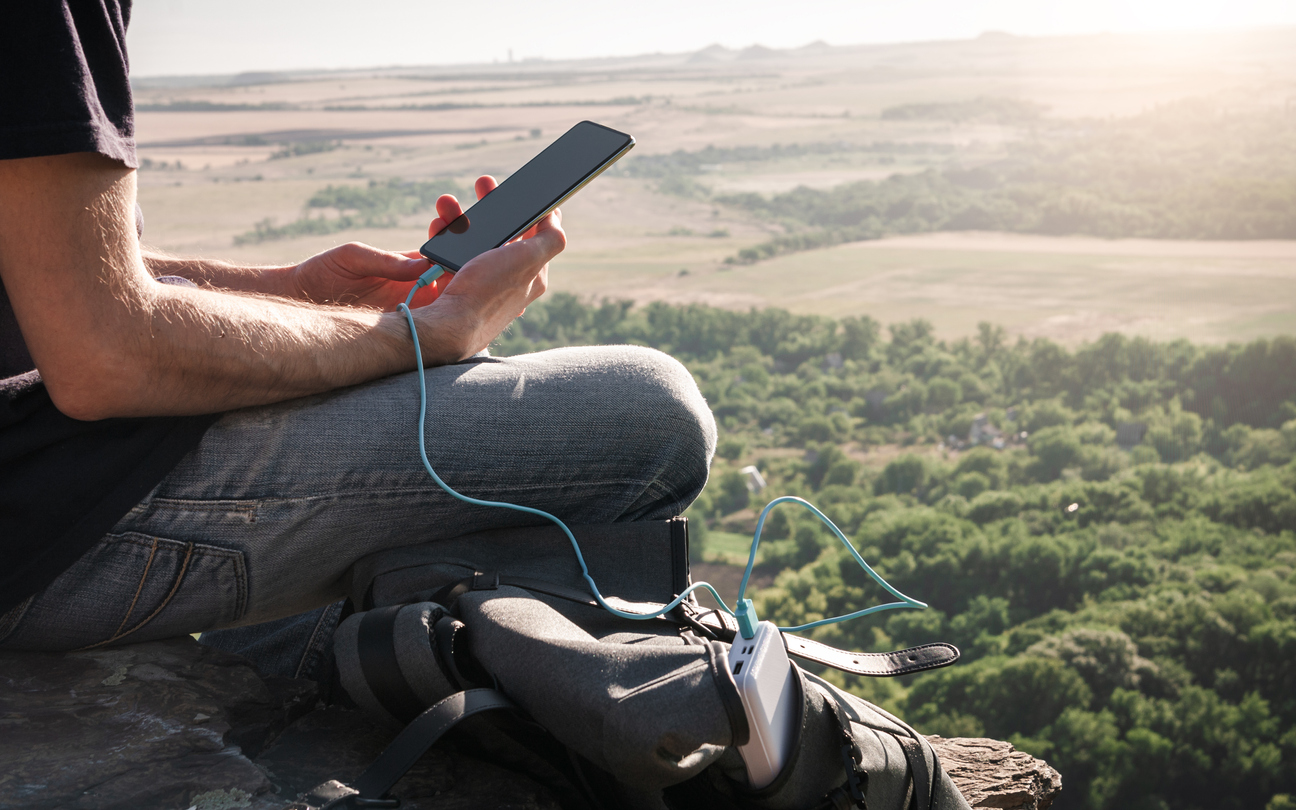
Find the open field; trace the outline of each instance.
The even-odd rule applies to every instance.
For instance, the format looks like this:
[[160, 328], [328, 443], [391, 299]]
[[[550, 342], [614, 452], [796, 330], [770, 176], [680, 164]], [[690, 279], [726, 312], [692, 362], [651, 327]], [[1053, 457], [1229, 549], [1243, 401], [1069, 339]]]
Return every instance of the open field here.
[[[1179, 242], [961, 233], [895, 237], [787, 255], [746, 266], [726, 265], [725, 258], [784, 233], [785, 226], [715, 199], [738, 192], [770, 194], [1000, 160], [1042, 125], [1061, 138], [1083, 130], [1089, 117], [1125, 116], [1191, 96], [1241, 109], [1296, 109], [1296, 29], [1251, 32], [1031, 39], [989, 34], [972, 41], [879, 46], [814, 46], [788, 51], [707, 49], [697, 53], [619, 59], [192, 79], [144, 79], [137, 82], [141, 201], [147, 218], [146, 242], [164, 250], [255, 263], [287, 263], [352, 238], [399, 250], [414, 250], [424, 238], [428, 212], [403, 213], [391, 225], [234, 246], [255, 224], [342, 213], [304, 207], [325, 186], [445, 179], [466, 186], [479, 172], [505, 176], [574, 122], [587, 117], [633, 133], [639, 144], [615, 174], [605, 176], [564, 207], [570, 247], [555, 265], [551, 286], [583, 296], [705, 303], [738, 308], [772, 305], [831, 315], [868, 314], [886, 323], [925, 316], [943, 337], [969, 334], [982, 319], [1003, 323], [1014, 334], [1047, 336], [1073, 344], [1109, 330], [1203, 341], [1239, 340], [1294, 331], [1296, 317], [1296, 247], [1284, 242]], [[907, 117], [886, 112], [900, 105], [960, 103], [983, 97], [1011, 99], [1041, 111], [1039, 119]], [[710, 146], [730, 157], [700, 166], [682, 189], [645, 170], [652, 158]], [[814, 145], [808, 152], [770, 150], [795, 144]]]
[[1259, 336], [1296, 331], [1296, 242], [1191, 242], [1050, 237], [972, 233], [889, 238], [779, 257], [750, 266], [720, 267], [681, 277], [666, 270], [654, 276], [637, 264], [614, 278], [605, 257], [588, 265], [573, 255], [569, 276], [556, 280], [556, 287], [615, 295], [616, 279], [639, 276], [644, 280], [623, 293], [638, 300], [699, 301], [720, 306], [780, 306], [794, 311], [832, 315], [868, 314], [885, 324], [924, 316], [946, 337], [972, 334], [980, 320], [1003, 324], [1011, 333], [1049, 337], [1068, 344], [1113, 330], [1165, 339], [1188, 337], [1205, 342], [1253, 339]]

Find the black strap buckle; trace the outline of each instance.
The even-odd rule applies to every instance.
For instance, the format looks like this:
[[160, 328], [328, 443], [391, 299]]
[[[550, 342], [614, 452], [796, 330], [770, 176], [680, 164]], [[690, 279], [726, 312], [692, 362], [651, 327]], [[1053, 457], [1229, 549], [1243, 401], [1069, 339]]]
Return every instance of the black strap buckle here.
[[486, 590], [497, 590], [500, 586], [500, 576], [498, 572], [475, 572], [472, 579], [471, 590], [475, 591]]

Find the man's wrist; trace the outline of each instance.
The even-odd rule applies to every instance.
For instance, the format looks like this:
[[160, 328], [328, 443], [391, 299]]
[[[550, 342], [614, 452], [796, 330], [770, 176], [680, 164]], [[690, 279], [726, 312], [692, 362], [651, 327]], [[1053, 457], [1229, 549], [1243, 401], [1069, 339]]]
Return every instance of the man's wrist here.
[[[433, 367], [455, 363], [472, 354], [462, 333], [451, 319], [434, 304], [416, 309], [412, 313], [418, 337], [418, 345], [425, 367]], [[395, 335], [399, 343], [403, 370], [411, 369], [415, 365], [414, 346], [409, 320], [402, 311], [382, 315], [390, 334]]]

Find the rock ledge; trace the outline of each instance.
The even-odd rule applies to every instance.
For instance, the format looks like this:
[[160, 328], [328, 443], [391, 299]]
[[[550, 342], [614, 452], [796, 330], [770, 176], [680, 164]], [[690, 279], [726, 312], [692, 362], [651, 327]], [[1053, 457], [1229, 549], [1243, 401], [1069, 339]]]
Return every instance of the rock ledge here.
[[[396, 732], [361, 713], [319, 705], [317, 685], [309, 681], [261, 678], [247, 660], [207, 647], [189, 638], [65, 654], [0, 652], [0, 809], [136, 810], [143, 807], [173, 810], [272, 810], [328, 778], [353, 779], [372, 761]], [[555, 810], [558, 806], [545, 789], [511, 771], [446, 750], [434, 749], [403, 779], [398, 789], [405, 810], [458, 810], [462, 808], [515, 808], [519, 810]], [[1046, 810], [1062, 785], [1057, 771], [1002, 741], [930, 737], [944, 764], [973, 807]]]

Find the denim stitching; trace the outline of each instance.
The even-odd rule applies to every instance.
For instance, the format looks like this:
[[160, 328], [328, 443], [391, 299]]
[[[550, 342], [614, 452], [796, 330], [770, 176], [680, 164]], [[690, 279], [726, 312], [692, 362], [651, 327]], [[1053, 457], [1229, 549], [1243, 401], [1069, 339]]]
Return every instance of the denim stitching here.
[[186, 574], [194, 552], [194, 543], [190, 542], [187, 546], [186, 554], [182, 562], [181, 567], [171, 590], [158, 607], [146, 618], [125, 633], [113, 639], [114, 640], [133, 633], [142, 628], [165, 609], [178, 591]]
[[304, 673], [313, 667], [322, 651], [316, 644], [316, 640], [319, 636], [322, 628], [326, 623], [332, 622], [337, 604], [335, 603], [328, 606], [322, 613], [313, 629], [293, 678], [302, 678]]
[[112, 643], [141, 629], [165, 609], [178, 591], [183, 581], [191, 560], [194, 550], [194, 543], [190, 542], [187, 545], [187, 551], [178, 574], [171, 590], [156, 609], [135, 626], [123, 633], [119, 632], [109, 639], [74, 650], [74, 652], [91, 649]]
[[122, 629], [126, 626], [142, 592], [157, 551], [158, 546], [158, 542], [157, 538], [153, 538], [144, 570], [141, 576], [134, 596], [121, 622], [114, 632], [114, 636], [121, 633]]
[[190, 499], [158, 497], [150, 500], [146, 505], [142, 504], [137, 517], [143, 517], [146, 513], [155, 512], [161, 507], [190, 511], [219, 512], [223, 511], [240, 517], [249, 524], [256, 524], [258, 516], [258, 511], [263, 499], [249, 498]]
[[203, 543], [196, 543], [165, 538], [142, 536], [138, 532], [130, 531], [124, 533], [107, 535], [105, 540], [114, 543], [128, 543], [140, 546], [147, 544], [157, 545], [160, 540], [174, 546], [189, 545], [197, 555], [208, 557], [223, 557], [229, 560], [232, 566], [236, 583], [235, 601], [229, 621], [239, 621], [248, 610], [248, 589], [245, 556], [241, 550]]
[[[292, 505], [370, 496], [400, 498], [432, 492], [441, 493], [430, 483], [425, 486], [379, 487], [360, 489], [351, 489], [294, 497], [269, 497], [190, 499], [160, 497], [153, 499], [150, 506], [212, 511], [248, 512], [244, 517], [251, 523], [256, 523], [258, 507]], [[627, 487], [645, 488], [658, 486], [658, 479], [619, 479], [603, 478], [596, 481], [571, 481], [556, 486], [562, 491], [573, 491], [580, 488]], [[546, 491], [553, 490], [556, 485], [552, 483], [523, 484], [508, 485], [511, 492]], [[459, 490], [478, 488], [490, 490], [499, 484], [476, 482], [453, 484]]]
[[245, 566], [245, 558], [243, 552], [231, 549], [219, 549], [220, 551], [228, 554], [232, 559], [234, 563], [235, 576], [237, 583], [237, 593], [234, 614], [234, 621], [240, 621], [248, 610], [248, 587]]

